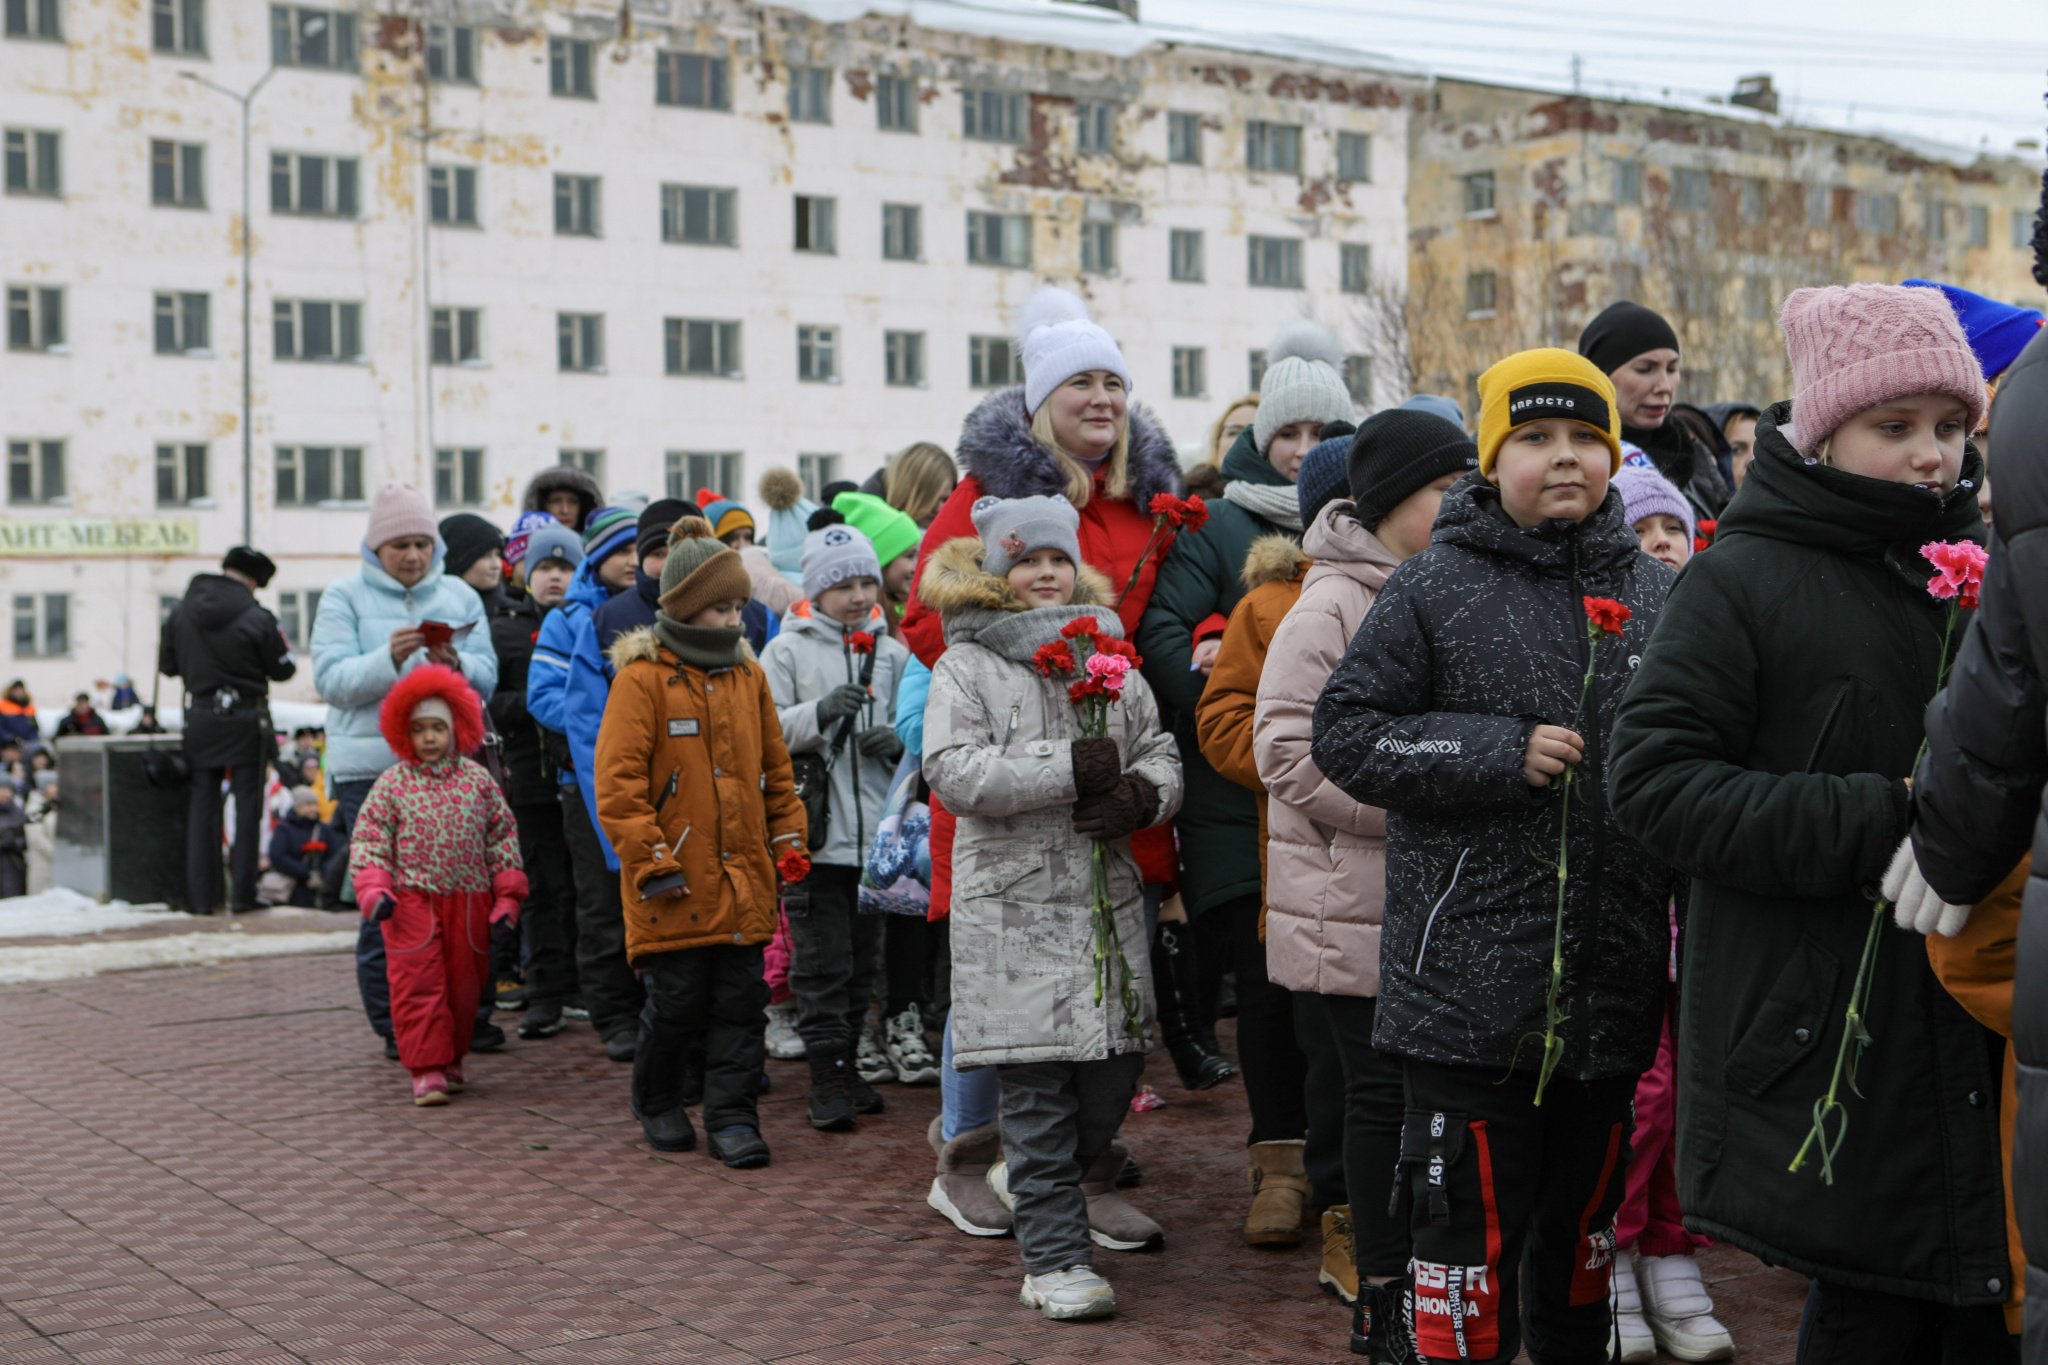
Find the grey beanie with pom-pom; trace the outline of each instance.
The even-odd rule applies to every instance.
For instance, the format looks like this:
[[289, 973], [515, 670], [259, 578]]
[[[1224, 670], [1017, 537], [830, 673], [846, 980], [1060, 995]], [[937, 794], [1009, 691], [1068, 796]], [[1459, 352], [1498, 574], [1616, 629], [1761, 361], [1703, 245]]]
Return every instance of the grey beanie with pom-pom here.
[[1260, 388], [1260, 403], [1253, 425], [1255, 445], [1263, 456], [1275, 432], [1303, 420], [1323, 423], [1354, 420], [1357, 411], [1342, 375], [1344, 357], [1340, 341], [1325, 327], [1305, 319], [1284, 328], [1267, 349], [1267, 366]]

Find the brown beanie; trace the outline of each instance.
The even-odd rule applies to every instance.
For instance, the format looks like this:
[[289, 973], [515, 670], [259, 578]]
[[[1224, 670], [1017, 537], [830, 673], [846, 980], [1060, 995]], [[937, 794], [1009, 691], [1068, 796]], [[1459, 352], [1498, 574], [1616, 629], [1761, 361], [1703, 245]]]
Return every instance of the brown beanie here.
[[748, 600], [753, 594], [752, 581], [739, 555], [714, 537], [712, 525], [701, 516], [682, 516], [670, 529], [670, 550], [661, 575], [660, 611], [680, 624], [687, 624], [694, 615], [719, 601]]

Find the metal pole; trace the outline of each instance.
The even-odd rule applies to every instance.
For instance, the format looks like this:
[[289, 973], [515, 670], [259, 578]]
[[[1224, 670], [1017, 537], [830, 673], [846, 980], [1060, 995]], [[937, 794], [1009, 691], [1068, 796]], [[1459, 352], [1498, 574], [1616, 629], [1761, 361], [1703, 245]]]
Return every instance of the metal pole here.
[[250, 143], [251, 104], [260, 82], [247, 95], [240, 97], [242, 120], [241, 128], [242, 190], [241, 274], [242, 498], [241, 544], [252, 545], [253, 451], [252, 416], [252, 367], [251, 354], [252, 332], [252, 243]]

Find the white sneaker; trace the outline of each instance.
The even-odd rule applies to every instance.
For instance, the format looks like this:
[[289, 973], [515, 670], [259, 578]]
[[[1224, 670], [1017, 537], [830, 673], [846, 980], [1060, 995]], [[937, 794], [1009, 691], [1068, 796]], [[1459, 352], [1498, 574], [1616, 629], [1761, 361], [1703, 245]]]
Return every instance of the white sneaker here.
[[855, 1061], [855, 1070], [862, 1080], [872, 1085], [877, 1082], [895, 1080], [896, 1072], [871, 1028], [863, 1028], [857, 1042]]
[[806, 1049], [797, 1029], [798, 1012], [794, 1000], [778, 1005], [769, 1005], [764, 1012], [767, 1020], [765, 1038], [766, 1049], [769, 1057], [778, 1060], [799, 1060], [805, 1057]]
[[1645, 1256], [1640, 1259], [1641, 1294], [1644, 1316], [1658, 1346], [1676, 1359], [1689, 1362], [1723, 1361], [1735, 1358], [1731, 1333], [1713, 1317], [1714, 1305], [1705, 1286], [1696, 1259], [1689, 1254], [1658, 1257]]
[[885, 1054], [890, 1063], [896, 1080], [905, 1085], [925, 1085], [935, 1083], [939, 1078], [938, 1063], [925, 1039], [923, 1023], [917, 1007], [913, 1005], [885, 1021]]
[[1014, 1200], [1007, 1183], [1007, 1164], [1005, 1159], [999, 1158], [988, 1169], [984, 1178], [990, 1190], [996, 1199], [1004, 1208], [1014, 1212]]
[[1116, 1310], [1115, 1294], [1109, 1283], [1089, 1266], [1077, 1265], [1063, 1270], [1025, 1277], [1020, 1295], [1021, 1302], [1042, 1312], [1046, 1318], [1054, 1320], [1073, 1320], [1097, 1318], [1113, 1314]]
[[1626, 1365], [1647, 1365], [1656, 1359], [1657, 1343], [1645, 1319], [1631, 1251], [1617, 1251], [1612, 1262], [1613, 1290], [1613, 1319], [1610, 1331], [1609, 1353]]

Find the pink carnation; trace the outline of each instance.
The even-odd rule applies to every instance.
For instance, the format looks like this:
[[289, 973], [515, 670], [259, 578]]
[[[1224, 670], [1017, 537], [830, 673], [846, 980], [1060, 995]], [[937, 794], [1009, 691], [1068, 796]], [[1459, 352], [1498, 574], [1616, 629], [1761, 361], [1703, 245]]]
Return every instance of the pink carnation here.
[[1104, 689], [1112, 695], [1120, 695], [1131, 667], [1130, 660], [1121, 655], [1096, 652], [1089, 656], [1086, 666], [1091, 677], [1099, 681]]
[[1987, 560], [1986, 550], [1970, 541], [1932, 542], [1921, 547], [1920, 554], [1937, 570], [1926, 586], [1930, 594], [1941, 601], [1960, 597], [1962, 607], [1975, 608]]

